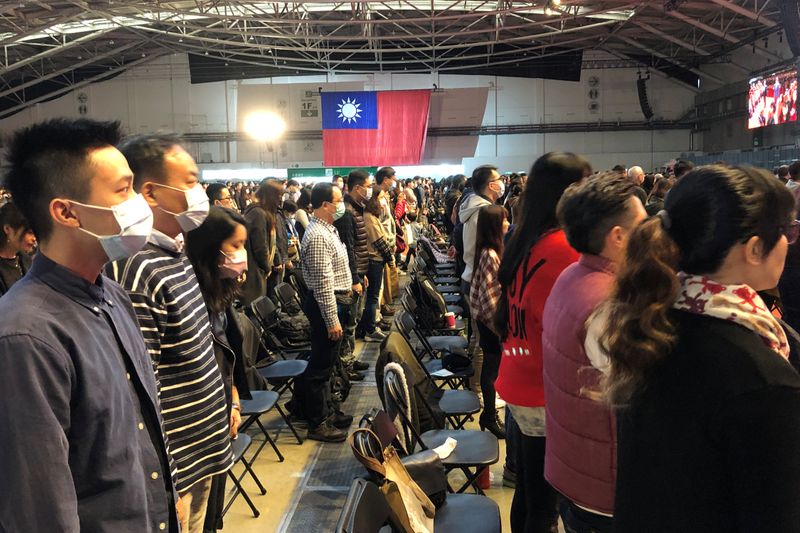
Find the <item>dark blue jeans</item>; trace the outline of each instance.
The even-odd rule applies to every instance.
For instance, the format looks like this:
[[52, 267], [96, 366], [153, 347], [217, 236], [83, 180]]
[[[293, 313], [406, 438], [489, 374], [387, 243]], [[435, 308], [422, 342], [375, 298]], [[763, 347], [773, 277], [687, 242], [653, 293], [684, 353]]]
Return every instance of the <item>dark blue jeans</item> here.
[[[323, 318], [319, 307], [313, 295], [309, 294], [304, 306], [304, 311], [309, 320], [312, 329], [311, 346], [311, 353], [307, 368], [299, 384], [303, 390], [302, 396], [304, 400], [303, 410], [308, 422], [310, 429], [314, 429], [331, 415], [330, 406], [331, 401], [330, 388], [330, 381], [333, 369], [339, 354], [339, 344], [343, 341], [331, 341], [328, 336], [328, 328]], [[347, 307], [339, 305], [337, 311], [341, 321], [346, 318], [348, 311]]]
[[366, 293], [366, 300], [363, 314], [357, 328], [357, 334], [368, 334], [374, 332], [376, 325], [376, 312], [378, 307], [380, 291], [382, 285], [383, 279], [384, 262], [370, 260], [367, 272], [368, 287]]
[[589, 512], [577, 506], [568, 499], [559, 495], [559, 513], [563, 522], [566, 533], [611, 533], [613, 530], [613, 518]]

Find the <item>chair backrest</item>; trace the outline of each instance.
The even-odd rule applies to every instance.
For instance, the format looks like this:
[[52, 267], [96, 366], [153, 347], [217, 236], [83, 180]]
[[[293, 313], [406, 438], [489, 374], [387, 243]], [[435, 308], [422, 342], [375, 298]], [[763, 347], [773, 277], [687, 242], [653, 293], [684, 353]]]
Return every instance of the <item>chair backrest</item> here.
[[418, 431], [414, 426], [412, 421], [407, 414], [413, 407], [406, 402], [404, 391], [407, 387], [404, 376], [394, 371], [390, 368], [387, 368], [384, 375], [384, 388], [386, 392], [386, 401], [388, 407], [394, 407], [403, 430], [406, 445], [405, 447], [409, 453], [413, 453], [416, 444], [423, 449], [427, 449], [421, 439]]
[[261, 296], [251, 303], [251, 308], [261, 327], [265, 330], [271, 330], [274, 326], [278, 324], [278, 309], [274, 302], [267, 296]]
[[389, 445], [393, 445], [397, 449], [401, 444], [397, 438], [399, 434], [396, 427], [386, 411], [374, 408], [370, 412], [366, 413], [362, 418], [359, 424], [359, 428], [371, 429], [377, 436], [383, 448]]
[[282, 282], [275, 287], [275, 293], [282, 308], [287, 314], [293, 315], [302, 311], [300, 299], [298, 293], [290, 283]]
[[389, 507], [385, 497], [376, 484], [365, 479], [358, 478], [353, 481], [336, 528], [336, 533], [377, 533], [389, 522]]

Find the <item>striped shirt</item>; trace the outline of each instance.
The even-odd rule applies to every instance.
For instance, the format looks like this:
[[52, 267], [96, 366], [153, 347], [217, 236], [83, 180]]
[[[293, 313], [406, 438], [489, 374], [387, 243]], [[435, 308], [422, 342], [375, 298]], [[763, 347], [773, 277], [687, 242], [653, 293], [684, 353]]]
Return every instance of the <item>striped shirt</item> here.
[[301, 250], [301, 262], [303, 277], [308, 287], [313, 293], [327, 327], [332, 328], [339, 325], [335, 293], [350, 291], [352, 279], [348, 261], [347, 250], [339, 237], [338, 232], [334, 226], [316, 217], [312, 216], [303, 238]]
[[196, 482], [228, 470], [233, 460], [229, 437], [229, 421], [222, 377], [214, 355], [212, 332], [205, 304], [191, 264], [186, 256], [165, 245], [160, 240], [153, 239], [141, 252], [109, 266], [110, 274], [128, 293], [132, 301], [146, 345], [154, 366], [162, 415], [168, 440], [168, 447], [175, 464], [173, 475], [179, 493], [185, 492]]

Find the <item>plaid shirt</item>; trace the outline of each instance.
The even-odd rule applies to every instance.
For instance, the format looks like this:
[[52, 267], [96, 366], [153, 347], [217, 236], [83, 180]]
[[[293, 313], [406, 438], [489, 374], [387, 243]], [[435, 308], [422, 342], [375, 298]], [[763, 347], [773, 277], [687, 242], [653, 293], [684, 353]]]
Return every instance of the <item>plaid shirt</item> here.
[[352, 279], [348, 263], [347, 250], [339, 237], [338, 232], [334, 226], [316, 217], [312, 216], [303, 238], [301, 249], [301, 266], [304, 279], [308, 287], [313, 293], [327, 327], [332, 328], [339, 325], [335, 293], [350, 291]]
[[497, 277], [500, 264], [500, 259], [495, 251], [487, 248], [482, 251], [478, 267], [474, 272], [474, 276], [471, 283], [469, 303], [473, 318], [478, 320], [494, 331], [493, 321], [499, 299], [501, 295], [501, 286]]

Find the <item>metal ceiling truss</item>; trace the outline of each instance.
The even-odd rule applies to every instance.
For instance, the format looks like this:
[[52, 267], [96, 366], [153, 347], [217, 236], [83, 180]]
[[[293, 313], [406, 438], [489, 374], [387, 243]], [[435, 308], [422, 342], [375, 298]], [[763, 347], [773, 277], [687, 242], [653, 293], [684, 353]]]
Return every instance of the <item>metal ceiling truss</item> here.
[[[291, 74], [350, 72], [462, 72], [471, 67], [527, 67], [547, 58], [557, 58], [575, 50], [606, 50], [625, 62], [640, 63], [643, 54], [653, 58], [650, 63], [666, 62], [718, 84], [726, 81], [701, 70], [704, 64], [724, 62], [737, 47], [751, 45], [762, 58], [774, 62], [783, 59], [761, 43], [764, 37], [781, 30], [778, 2], [767, 0], [717, 0], [684, 2], [677, 10], [665, 11], [662, 2], [638, 0], [542, 0], [522, 2], [507, 0], [398, 0], [374, 2], [266, 2], [223, 0], [59, 0], [53, 1], [11, 2], [0, 4], [0, 109], [4, 115], [53, 96], [106, 72], [118, 72], [167, 53], [184, 52], [244, 66], [270, 66], [270, 71]], [[48, 84], [48, 95], [41, 94], [40, 84]]]

